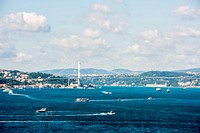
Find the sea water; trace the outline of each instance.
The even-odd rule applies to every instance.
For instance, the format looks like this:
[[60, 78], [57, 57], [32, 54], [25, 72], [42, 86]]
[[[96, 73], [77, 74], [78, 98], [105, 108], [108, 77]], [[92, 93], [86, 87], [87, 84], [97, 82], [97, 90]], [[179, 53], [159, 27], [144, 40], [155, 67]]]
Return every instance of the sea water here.
[[[71, 133], [76, 132], [104, 132], [108, 133], [117, 132], [154, 132], [165, 133], [178, 132], [182, 133], [187, 132], [200, 132], [200, 89], [194, 88], [185, 89], [179, 88], [170, 88], [171, 92], [166, 92], [166, 88], [162, 88], [162, 91], [156, 91], [156, 88], [140, 87], [103, 87], [100, 89], [52, 89], [51, 88], [45, 89], [19, 89], [21, 90], [14, 89], [12, 94], [10, 94], [0, 91], [0, 132], [17, 132], [21, 133], [26, 132], [67, 132]], [[89, 102], [75, 102], [75, 98], [89, 98]], [[39, 113], [35, 111], [42, 108], [47, 108], [48, 112]], [[107, 112], [109, 112], [112, 111], [116, 114], [109, 115]], [[152, 97], [152, 99], [148, 101], [148, 97]], [[112, 92], [108, 94], [102, 92]]]

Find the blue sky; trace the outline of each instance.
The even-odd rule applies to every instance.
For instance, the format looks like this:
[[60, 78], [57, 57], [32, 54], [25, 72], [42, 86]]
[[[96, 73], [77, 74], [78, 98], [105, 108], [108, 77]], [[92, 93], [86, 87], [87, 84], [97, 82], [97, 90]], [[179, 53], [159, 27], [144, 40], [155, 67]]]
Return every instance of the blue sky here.
[[16, 69], [24, 71], [36, 71], [49, 69], [68, 68], [75, 68], [79, 60], [82, 64], [82, 68], [99, 68], [104, 69], [125, 68], [133, 70], [171, 70], [200, 67], [200, 0], [172, 0], [168, 1], [154, 0], [58, 0], [36, 0], [32, 1], [24, 0], [8, 0], [6, 1], [0, 1], [0, 69]]

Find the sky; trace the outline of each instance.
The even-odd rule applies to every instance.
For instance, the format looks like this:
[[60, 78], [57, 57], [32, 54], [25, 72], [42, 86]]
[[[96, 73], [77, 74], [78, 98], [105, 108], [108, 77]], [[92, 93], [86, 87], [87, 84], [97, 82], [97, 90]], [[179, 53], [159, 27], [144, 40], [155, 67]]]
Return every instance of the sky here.
[[129, 69], [135, 71], [160, 70], [177, 70], [191, 68], [196, 68], [200, 67], [200, 0], [118, 0], [28, 0], [0, 0], [0, 69], [19, 70], [28, 72], [55, 69], [77, 68], [77, 62], [80, 61], [82, 68], [113, 69]]

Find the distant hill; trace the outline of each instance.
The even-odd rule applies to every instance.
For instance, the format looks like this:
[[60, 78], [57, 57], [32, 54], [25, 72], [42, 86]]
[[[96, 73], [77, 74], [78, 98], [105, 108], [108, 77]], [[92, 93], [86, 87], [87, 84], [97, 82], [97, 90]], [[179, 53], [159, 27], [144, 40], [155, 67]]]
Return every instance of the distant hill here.
[[[100, 69], [88, 68], [84, 68], [86, 69], [81, 69], [81, 74], [89, 75], [96, 74], [101, 75], [105, 74], [109, 75], [118, 74], [131, 74], [140, 73], [142, 72], [133, 71], [126, 69], [118, 69], [108, 70]], [[47, 70], [41, 71], [39, 72], [45, 73], [59, 75], [77, 75], [77, 71], [79, 70], [72, 68], [68, 68], [70, 69], [59, 69]]]
[[186, 76], [190, 76], [192, 75], [182, 72], [178, 72], [164, 71], [150, 71], [148, 72], [143, 73], [139, 76], [152, 77], [173, 77]]
[[119, 74], [129, 74], [133, 73], [133, 71], [126, 69], [115, 69], [111, 70], [112, 73]]
[[174, 70], [177, 72], [200, 72], [200, 68], [194, 68], [190, 69], [180, 70]]
[[[141, 76], [147, 76], [156, 77], [154, 76], [161, 77], [172, 77], [183, 76], [187, 76], [189, 75], [185, 73], [188, 72], [200, 72], [200, 68], [187, 69], [183, 70], [167, 71], [150, 71], [146, 72], [138, 71], [134, 71], [127, 69], [119, 69], [107, 70], [103, 69], [87, 68], [83, 68], [85, 69], [81, 69], [81, 74], [86, 75], [90, 75], [94, 74], [101, 75], [118, 75], [123, 74], [127, 75], [128, 74], [141, 74]], [[40, 71], [40, 72], [49, 74], [60, 75], [77, 75], [77, 72], [78, 70], [74, 68], [69, 68], [67, 69], [58, 69], [48, 70]]]

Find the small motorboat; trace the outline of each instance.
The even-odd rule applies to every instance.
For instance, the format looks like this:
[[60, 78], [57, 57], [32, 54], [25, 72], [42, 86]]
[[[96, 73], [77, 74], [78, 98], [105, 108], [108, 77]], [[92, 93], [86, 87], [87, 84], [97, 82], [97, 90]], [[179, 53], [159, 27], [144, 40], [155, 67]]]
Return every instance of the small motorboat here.
[[111, 111], [106, 113], [104, 112], [100, 113], [100, 115], [114, 115], [116, 113], [112, 111]]
[[112, 94], [112, 92], [102, 91], [102, 93], [107, 94]]
[[152, 97], [148, 97], [147, 100], [152, 100]]
[[106, 113], [109, 115], [114, 115], [116, 113], [112, 111], [111, 111]]
[[170, 91], [169, 87], [166, 91], [166, 92], [170, 92]]
[[47, 108], [42, 108], [38, 110], [35, 111], [38, 112], [47, 112]]

